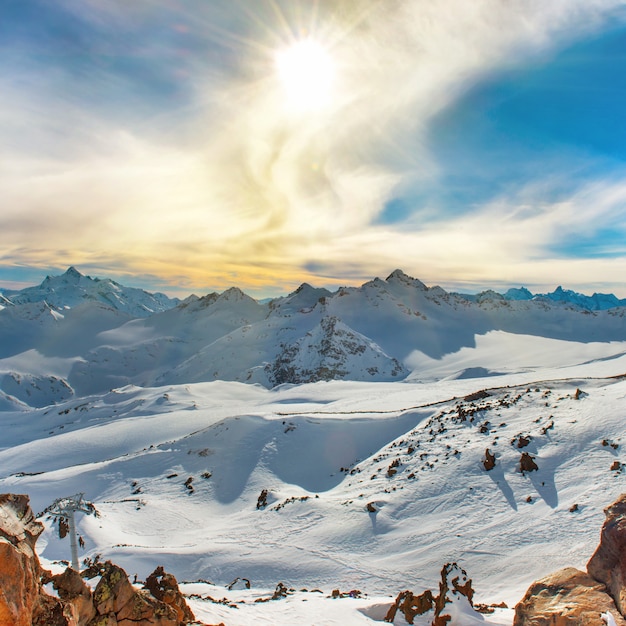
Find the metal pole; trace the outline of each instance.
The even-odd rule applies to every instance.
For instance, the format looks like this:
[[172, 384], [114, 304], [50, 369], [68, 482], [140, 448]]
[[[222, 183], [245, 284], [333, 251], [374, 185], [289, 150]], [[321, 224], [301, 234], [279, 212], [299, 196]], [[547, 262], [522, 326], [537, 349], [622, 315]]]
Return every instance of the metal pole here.
[[77, 535], [75, 525], [74, 513], [74, 509], [71, 507], [68, 511], [69, 529], [71, 548], [71, 555], [72, 567], [75, 571], [80, 573], [78, 558], [78, 554]]
[[66, 518], [68, 521], [71, 549], [71, 566], [76, 572], [80, 572], [80, 568], [78, 558], [78, 538], [76, 529], [74, 513], [78, 511], [87, 514], [98, 516], [98, 512], [93, 504], [84, 500], [84, 494], [80, 493], [73, 496], [57, 499], [41, 513], [36, 517], [40, 517], [46, 513], [60, 520], [59, 524]]

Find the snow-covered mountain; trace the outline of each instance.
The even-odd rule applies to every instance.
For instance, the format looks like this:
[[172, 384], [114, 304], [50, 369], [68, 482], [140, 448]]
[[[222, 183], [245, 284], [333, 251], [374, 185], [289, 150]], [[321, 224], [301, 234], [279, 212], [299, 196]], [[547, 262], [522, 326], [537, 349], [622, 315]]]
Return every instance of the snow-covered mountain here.
[[[43, 510], [56, 498], [83, 491], [101, 515], [79, 517], [78, 529], [86, 544], [82, 556], [110, 558], [141, 578], [161, 564], [178, 577], [196, 615], [206, 622], [243, 626], [255, 624], [380, 624], [398, 591], [436, 589], [442, 564], [456, 560], [473, 579], [477, 602], [517, 602], [531, 582], [564, 565], [583, 566], [597, 544], [604, 507], [624, 491], [626, 470], [624, 412], [626, 364], [626, 307], [593, 310], [572, 301], [489, 291], [470, 297], [446, 292], [396, 271], [386, 278], [332, 292], [305, 284], [287, 296], [262, 304], [237, 289], [187, 299], [164, 311], [138, 315], [105, 301], [79, 296], [86, 280], [62, 280], [68, 300], [19, 300], [13, 293], [0, 313], [0, 491], [27, 493], [35, 510]], [[56, 570], [70, 549], [50, 525], [38, 545], [46, 565]], [[499, 609], [483, 618], [472, 614], [472, 624], [511, 626], [512, 611]], [[275, 602], [265, 602], [279, 581], [295, 591]], [[251, 589], [226, 589], [236, 578], [251, 580]], [[521, 464], [525, 452], [538, 469], [525, 469]]]
[[[261, 304], [236, 288], [175, 302], [105, 280], [90, 279], [71, 267], [64, 275], [45, 279], [40, 286], [6, 294], [11, 303], [0, 311], [0, 390], [12, 396], [12, 381], [30, 376], [59, 379], [59, 385], [42, 385], [49, 395], [47, 399], [39, 394], [36, 406], [66, 399], [68, 390], [77, 397], [131, 384], [145, 386], [224, 380], [263, 384], [267, 387], [327, 380], [382, 381], [432, 379], [432, 362], [475, 348], [479, 339], [493, 333], [511, 333], [594, 346], [601, 343], [605, 357], [621, 350], [615, 342], [626, 341], [626, 307], [591, 310], [582, 296], [561, 289], [562, 299], [534, 296], [523, 289], [503, 295], [489, 290], [471, 297], [428, 286], [396, 269], [385, 281], [377, 278], [358, 287], [346, 287], [334, 292], [304, 284], [287, 296]], [[534, 366], [514, 359], [502, 366], [507, 373]], [[487, 371], [480, 361], [469, 363], [460, 376]], [[22, 402], [29, 401], [20, 393], [15, 397]]]
[[179, 299], [172, 299], [161, 293], [149, 293], [141, 289], [125, 287], [110, 279], [91, 278], [82, 274], [73, 266], [60, 276], [47, 276], [40, 285], [19, 290], [0, 290], [0, 304], [4, 305], [47, 302], [47, 304], [60, 310], [74, 307], [85, 302], [97, 302], [135, 317], [144, 317], [169, 309], [178, 303]]
[[541, 299], [553, 302], [559, 302], [576, 306], [591, 311], [605, 310], [617, 307], [622, 307], [626, 306], [626, 299], [619, 299], [613, 294], [594, 293], [591, 297], [571, 290], [564, 289], [559, 285], [553, 292], [544, 294], [532, 294], [527, 288], [513, 288], [508, 290], [504, 295], [507, 300], [524, 300]]

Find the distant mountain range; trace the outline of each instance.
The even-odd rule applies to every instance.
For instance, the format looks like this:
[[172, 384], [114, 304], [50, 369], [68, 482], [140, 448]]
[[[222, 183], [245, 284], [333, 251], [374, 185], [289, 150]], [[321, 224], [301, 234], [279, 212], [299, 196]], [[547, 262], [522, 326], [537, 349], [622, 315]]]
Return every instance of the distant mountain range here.
[[48, 277], [38, 286], [20, 290], [0, 290], [0, 406], [42, 406], [76, 395], [81, 396], [131, 384], [148, 386], [207, 381], [219, 379], [255, 383], [268, 387], [336, 379], [363, 381], [401, 381], [411, 373], [411, 354], [422, 353], [434, 359], [475, 345], [475, 337], [495, 330], [581, 342], [626, 340], [626, 301], [607, 293], [588, 296], [560, 288], [551, 293], [534, 295], [525, 288], [511, 289], [503, 295], [490, 290], [474, 295], [452, 294], [437, 286], [430, 287], [397, 269], [384, 280], [377, 278], [358, 287], [345, 287], [333, 292], [303, 284], [291, 294], [261, 304], [235, 287], [223, 292], [180, 300], [121, 285], [109, 279], [93, 279], [70, 267], [62, 276]]
[[82, 274], [71, 266], [62, 276], [47, 276], [40, 285], [19, 290], [0, 289], [0, 305], [35, 303], [45, 303], [60, 310], [74, 307], [88, 301], [97, 302], [134, 317], [146, 317], [155, 313], [164, 311], [177, 305], [181, 300], [172, 299], [161, 293], [149, 293], [141, 289], [125, 287], [109, 279], [92, 278]]

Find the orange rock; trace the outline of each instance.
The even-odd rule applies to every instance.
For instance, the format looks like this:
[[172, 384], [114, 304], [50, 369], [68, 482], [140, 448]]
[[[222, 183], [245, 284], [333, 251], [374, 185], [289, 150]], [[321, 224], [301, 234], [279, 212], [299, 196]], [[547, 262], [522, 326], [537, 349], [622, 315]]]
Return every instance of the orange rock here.
[[614, 616], [617, 626], [626, 626], [626, 622], [618, 612], [612, 599], [608, 594], [604, 585], [591, 578], [588, 574], [574, 568], [564, 568], [532, 584], [521, 601], [515, 608], [515, 617], [512, 626], [600, 626], [604, 623], [599, 615], [608, 611]]
[[105, 571], [97, 585], [93, 595], [93, 602], [97, 612], [100, 615], [106, 615], [110, 613], [117, 614], [123, 606], [127, 604], [135, 593], [135, 590], [130, 582], [126, 573], [123, 569], [110, 562], [105, 562]]
[[591, 558], [587, 565], [587, 570], [590, 576], [606, 585], [621, 614], [626, 617], [626, 494], [622, 494], [618, 500], [605, 509], [606, 519], [601, 532], [600, 544]]
[[430, 590], [427, 590], [423, 593], [417, 596], [408, 590], [400, 593], [397, 597], [394, 603], [390, 608], [387, 613], [384, 620], [386, 622], [392, 623], [395, 619], [397, 611], [400, 610], [408, 624], [413, 624], [415, 616], [424, 614], [434, 609], [434, 599]]
[[29, 504], [27, 495], [0, 494], [0, 623], [4, 626], [31, 626], [34, 606], [39, 595], [41, 567], [35, 551], [36, 540], [43, 531], [43, 525], [35, 519]]
[[64, 573], [51, 577], [52, 583], [63, 603], [65, 607], [65, 612], [70, 613], [77, 626], [85, 626], [96, 616], [96, 611], [93, 605], [92, 594], [91, 590], [85, 583], [79, 573], [71, 568], [67, 568]]
[[119, 611], [116, 615], [118, 626], [179, 626], [180, 623], [176, 611], [171, 607], [158, 600], [145, 591], [137, 590], [130, 599]]
[[147, 577], [145, 586], [155, 598], [172, 607], [176, 612], [179, 623], [186, 624], [194, 621], [194, 616], [187, 604], [179, 589], [176, 578], [171, 574], [165, 572], [162, 566], [159, 566]]

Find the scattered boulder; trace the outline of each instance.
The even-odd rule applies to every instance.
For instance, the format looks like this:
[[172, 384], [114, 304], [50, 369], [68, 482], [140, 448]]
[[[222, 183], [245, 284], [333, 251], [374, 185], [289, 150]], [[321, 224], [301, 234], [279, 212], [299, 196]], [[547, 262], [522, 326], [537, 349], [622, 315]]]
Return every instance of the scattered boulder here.
[[248, 578], [240, 577], [236, 577], [228, 586], [227, 584], [227, 589], [231, 590], [236, 589], [251, 589], [251, 582]]
[[269, 494], [267, 489], [263, 489], [260, 494], [257, 500], [256, 508], [261, 509], [266, 507], [268, 503], [267, 498]]
[[600, 543], [587, 565], [587, 570], [590, 576], [606, 585], [622, 616], [626, 616], [626, 494], [622, 494], [615, 502], [605, 509], [606, 519], [602, 528]]
[[487, 472], [495, 468], [496, 463], [496, 459], [495, 455], [491, 453], [489, 449], [486, 449], [485, 453], [485, 457], [482, 462], [484, 467]]
[[358, 589], [354, 589], [346, 592], [342, 592], [338, 589], [334, 589], [329, 597], [333, 599], [354, 598], [362, 598], [363, 596], [362, 592]]
[[602, 624], [600, 614], [608, 612], [614, 617], [616, 626], [626, 626], [626, 622], [619, 614], [611, 597], [606, 592], [606, 587], [584, 572], [573, 568], [564, 568], [532, 584], [516, 608], [513, 626], [598, 626]]
[[534, 457], [528, 453], [523, 452], [520, 458], [520, 472], [523, 474], [527, 472], [536, 471], [539, 469], [537, 465], [534, 460]]
[[389, 466], [387, 470], [387, 477], [391, 477], [395, 475], [400, 464], [399, 459], [395, 458]]

